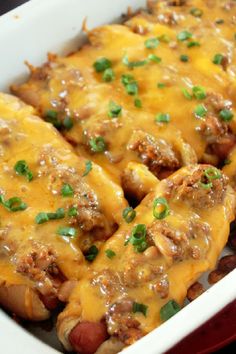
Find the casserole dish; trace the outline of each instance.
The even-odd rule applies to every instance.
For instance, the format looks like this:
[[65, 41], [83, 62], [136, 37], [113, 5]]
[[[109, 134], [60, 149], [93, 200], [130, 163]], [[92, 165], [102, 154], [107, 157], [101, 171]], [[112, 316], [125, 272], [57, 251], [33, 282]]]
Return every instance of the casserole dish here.
[[[67, 52], [74, 49], [78, 39], [74, 43], [68, 40], [72, 38], [74, 34], [78, 32], [85, 15], [90, 14], [89, 18], [88, 25], [93, 27], [99, 24], [115, 19], [129, 4], [125, 1], [113, 2], [112, 7], [109, 3], [101, 1], [99, 5], [106, 10], [99, 20], [99, 23], [96, 19], [96, 9], [92, 8], [93, 0], [85, 4], [77, 1], [71, 1], [70, 8], [66, 8], [67, 13], [65, 13], [65, 1], [53, 1], [45, 2], [34, 1], [3, 17], [1, 25], [3, 30], [0, 36], [0, 42], [6, 50], [3, 54], [1, 60], [1, 68], [3, 74], [1, 78], [1, 89], [6, 89], [10, 82], [15, 82], [19, 74], [24, 75], [23, 60], [27, 58], [31, 63], [38, 64], [42, 62], [44, 53], [48, 51]], [[149, 353], [162, 353], [170, 347], [193, 329], [220, 309], [230, 301], [235, 298], [235, 290], [231, 284], [230, 289], [228, 285], [231, 278], [236, 275], [232, 273], [201, 297], [178, 314], [175, 318], [164, 324], [159, 328], [131, 347], [125, 350], [128, 352], [136, 351], [141, 353], [149, 346]], [[225, 286], [229, 289], [224, 297], [220, 297], [216, 304], [217, 289], [225, 290]], [[9, 67], [9, 58], [15, 58], [16, 62], [13, 64], [14, 70]], [[135, 7], [142, 5], [142, 3], [133, 1], [131, 5]], [[14, 36], [15, 45], [11, 47], [7, 46], [7, 42], [13, 43], [12, 40]], [[214, 301], [214, 308], [209, 308], [205, 309], [206, 304], [212, 304]], [[17, 39], [24, 38], [24, 47]], [[29, 32], [27, 29], [31, 27], [36, 28], [36, 23], [38, 28]], [[52, 27], [52, 19], [59, 19]], [[190, 322], [183, 319], [193, 317]], [[170, 339], [168, 333], [174, 333]], [[204, 312], [200, 307], [204, 304]], [[38, 43], [35, 49], [33, 43]], [[95, 13], [90, 13], [92, 9]], [[74, 10], [78, 8], [78, 12]]]

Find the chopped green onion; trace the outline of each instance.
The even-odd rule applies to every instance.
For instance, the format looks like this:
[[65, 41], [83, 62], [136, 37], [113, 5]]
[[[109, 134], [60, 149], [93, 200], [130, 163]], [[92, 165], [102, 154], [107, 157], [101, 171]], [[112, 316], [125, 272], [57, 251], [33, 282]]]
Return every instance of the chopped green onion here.
[[97, 73], [98, 72], [103, 72], [107, 69], [111, 67], [112, 64], [110, 60], [104, 57], [97, 59], [93, 65], [93, 66]]
[[142, 108], [142, 102], [139, 98], [135, 98], [134, 103], [135, 107], [138, 108]]
[[166, 84], [164, 83], [159, 82], [158, 84], [157, 82], [157, 87], [161, 89], [165, 88], [166, 86]]
[[57, 230], [57, 234], [62, 235], [60, 236], [75, 237], [77, 234], [77, 230], [75, 228], [71, 227], [59, 227]]
[[221, 172], [216, 168], [214, 167], [211, 167], [207, 168], [204, 172], [204, 176], [210, 181], [217, 179], [220, 179], [222, 175], [221, 176]]
[[94, 138], [92, 138], [89, 140], [89, 144], [91, 148], [92, 151], [95, 152], [104, 152], [106, 149], [106, 144], [104, 138], [100, 136]]
[[159, 122], [163, 123], [167, 123], [170, 122], [170, 115], [167, 113], [160, 113], [156, 115], [155, 120], [155, 121], [159, 123]]
[[27, 180], [30, 181], [33, 179], [33, 174], [30, 170], [25, 160], [20, 160], [15, 164], [14, 169], [16, 173], [17, 174], [26, 177]]
[[147, 312], [148, 308], [148, 306], [141, 303], [134, 302], [133, 305], [132, 312], [135, 313], [139, 312], [143, 314], [146, 317]]
[[72, 187], [68, 184], [64, 184], [61, 189], [61, 195], [64, 197], [72, 197], [74, 195], [74, 191]]
[[213, 184], [211, 182], [207, 183], [203, 182], [201, 182], [199, 183], [202, 188], [207, 190], [212, 188]]
[[182, 92], [185, 98], [189, 100], [192, 100], [193, 96], [191, 95], [187, 89], [183, 88], [182, 87]]
[[190, 31], [185, 30], [183, 32], [182, 30], [179, 34], [178, 32], [177, 39], [180, 41], [184, 41], [188, 39], [192, 38], [192, 33], [188, 32]]
[[125, 55], [122, 60], [122, 63], [131, 69], [135, 67], [139, 67], [143, 66], [147, 64], [147, 60], [145, 59], [146, 60], [136, 61], [132, 61], [134, 62], [129, 61], [128, 57], [129, 56]]
[[106, 256], [110, 259], [112, 259], [116, 254], [113, 250], [109, 249], [107, 249], [106, 251], [105, 249]]
[[136, 95], [138, 92], [138, 87], [137, 82], [133, 82], [126, 85], [126, 92], [130, 95]]
[[35, 222], [38, 224], [41, 224], [46, 222], [49, 221], [48, 213], [44, 212], [40, 212], [35, 218]]
[[169, 215], [170, 211], [168, 203], [166, 199], [162, 197], [161, 197], [154, 199], [153, 208], [153, 215], [156, 219], [160, 220], [163, 219]]
[[187, 55], [181, 55], [180, 58], [181, 61], [184, 62], [188, 62], [189, 60], [189, 56]]
[[125, 243], [126, 246], [129, 242], [130, 243], [133, 245], [136, 252], [140, 253], [146, 250], [148, 246], [146, 239], [146, 225], [142, 224], [137, 224], [133, 229], [130, 237]]
[[131, 207], [127, 207], [123, 210], [122, 215], [123, 219], [128, 223], [132, 222], [134, 219], [136, 215], [136, 211]]
[[122, 107], [114, 102], [115, 101], [110, 101], [109, 104], [109, 110], [108, 115], [110, 118], [114, 118], [119, 116], [120, 115], [122, 111]]
[[69, 130], [74, 126], [73, 121], [71, 117], [70, 116], [66, 116], [62, 121], [58, 118], [58, 112], [54, 110], [47, 110], [45, 114], [45, 120], [50, 123], [56, 128], [60, 130], [62, 129]]
[[206, 92], [204, 87], [200, 86], [194, 86], [192, 89], [193, 95], [196, 99], [201, 100], [206, 98]]
[[111, 68], [107, 68], [103, 73], [102, 79], [104, 80], [102, 81], [109, 82], [110, 82], [114, 80], [115, 76], [114, 72]]
[[195, 47], [199, 47], [200, 45], [201, 44], [197, 41], [191, 41], [187, 43], [187, 47], [190, 48]]
[[121, 81], [124, 86], [125, 86], [130, 83], [136, 80], [134, 79], [133, 75], [127, 74], [123, 74], [121, 78]]
[[226, 122], [228, 122], [232, 120], [234, 116], [232, 111], [231, 111], [227, 109], [224, 109], [220, 111], [219, 115], [222, 120]]
[[223, 24], [224, 22], [224, 20], [222, 19], [218, 19], [214, 22], [217, 24]]
[[200, 9], [195, 7], [190, 10], [190, 14], [194, 16], [195, 17], [201, 17], [203, 13], [204, 12]]
[[60, 130], [62, 125], [61, 122], [58, 118], [58, 112], [54, 110], [47, 110], [45, 114], [45, 120], [50, 123], [55, 127]]
[[174, 300], [171, 300], [163, 306], [162, 307], [160, 310], [160, 317], [162, 321], [166, 321], [167, 320], [173, 316], [178, 312], [182, 309], [181, 308], [178, 303]]
[[13, 212], [22, 211], [26, 209], [27, 208], [27, 204], [23, 202], [22, 202], [21, 198], [17, 197], [13, 197], [5, 201], [3, 195], [0, 195], [0, 204], [1, 204], [9, 211]]
[[71, 207], [68, 211], [68, 216], [70, 217], [74, 217], [78, 215], [78, 209], [77, 208], [73, 206], [74, 207]]
[[85, 171], [82, 176], [83, 177], [87, 176], [92, 169], [92, 161], [88, 160], [85, 162]]
[[125, 88], [127, 93], [130, 95], [137, 95], [138, 93], [138, 85], [133, 76], [128, 74], [123, 74], [121, 78], [121, 81]]
[[224, 161], [224, 165], [229, 165], [232, 161], [229, 159], [225, 159]]
[[224, 58], [224, 55], [218, 53], [218, 54], [215, 55], [212, 61], [213, 63], [217, 65], [221, 65]]
[[155, 63], [159, 63], [163, 60], [162, 59], [154, 54], [149, 54], [148, 57], [149, 60], [155, 62]]
[[49, 212], [41, 212], [35, 217], [35, 221], [37, 224], [41, 224], [46, 222], [50, 220], [56, 220], [61, 219], [65, 217], [65, 212], [63, 208], [58, 208], [55, 213]]
[[159, 44], [159, 40], [156, 38], [150, 38], [146, 40], [145, 43], [145, 47], [148, 49], [153, 49], [157, 48]]
[[204, 105], [200, 104], [201, 105], [197, 105], [194, 110], [195, 115], [199, 117], [204, 117], [207, 113], [207, 109]]
[[170, 38], [167, 34], [163, 34], [157, 37], [160, 42], [169, 43], [170, 42]]
[[86, 260], [90, 262], [92, 262], [97, 256], [99, 252], [98, 248], [94, 245], [92, 245], [88, 250], [85, 255]]
[[201, 179], [200, 184], [200, 186], [205, 189], [211, 189], [213, 186], [212, 182], [213, 180], [221, 178], [221, 173], [217, 168], [213, 167], [210, 167], [206, 169], [203, 174], [203, 179], [205, 179], [203, 182]]
[[72, 128], [74, 124], [72, 118], [70, 116], [66, 116], [63, 120], [63, 126], [66, 130], [70, 130]]

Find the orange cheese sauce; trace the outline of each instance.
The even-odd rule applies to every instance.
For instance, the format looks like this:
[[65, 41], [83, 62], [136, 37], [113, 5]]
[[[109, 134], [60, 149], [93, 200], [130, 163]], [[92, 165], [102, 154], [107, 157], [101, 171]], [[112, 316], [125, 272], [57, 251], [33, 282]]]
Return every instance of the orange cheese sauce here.
[[[188, 236], [187, 249], [179, 260], [172, 256], [168, 255], [167, 246], [163, 243], [161, 233], [156, 232], [155, 241], [160, 253], [151, 257], [147, 250], [142, 253], [135, 252], [133, 244], [125, 244], [134, 226], [138, 224], [145, 224], [148, 228], [155, 221], [152, 208], [154, 199], [158, 197], [165, 197], [169, 186], [180, 178], [192, 173], [196, 167], [187, 167], [181, 169], [166, 180], [161, 181], [152, 193], [145, 198], [136, 209], [136, 217], [133, 222], [129, 224], [123, 223], [115, 234], [105, 243], [91, 267], [90, 273], [82, 279], [71, 295], [69, 303], [64, 311], [59, 317], [59, 324], [64, 318], [68, 321], [76, 317], [78, 321], [89, 321], [96, 322], [101, 320], [114, 303], [130, 299], [138, 303], [145, 304], [148, 308], [146, 316], [141, 313], [136, 313], [131, 316], [140, 322], [140, 327], [145, 334], [161, 324], [160, 310], [169, 300], [173, 299], [182, 304], [189, 286], [194, 283], [201, 273], [213, 268], [222, 249], [227, 241], [229, 230], [229, 223], [234, 217], [235, 196], [232, 188], [228, 186], [223, 203], [208, 209], [196, 209], [189, 203], [185, 203], [177, 198], [170, 197], [168, 200], [170, 212], [164, 220], [170, 228], [179, 233], [179, 240], [189, 233], [192, 225], [198, 225], [194, 233], [194, 237]], [[155, 286], [163, 279], [168, 279], [169, 285], [168, 296], [162, 297], [156, 290]], [[111, 335], [116, 330], [117, 322], [108, 322], [108, 330]], [[198, 247], [199, 257], [194, 259], [189, 250]], [[107, 249], [115, 252], [115, 256], [110, 259], [106, 254]], [[164, 221], [155, 220], [159, 225]], [[153, 273], [154, 268], [160, 272]], [[183, 250], [186, 247], [182, 243]]]
[[[234, 3], [227, 7], [225, 1], [200, 1], [188, 1], [184, 6], [169, 6], [163, 1], [157, 3], [154, 1], [149, 3], [149, 12], [143, 11], [132, 17], [122, 25], [106, 25], [87, 32], [89, 43], [78, 51], [66, 57], [50, 57], [51, 62], [42, 69], [33, 69], [31, 79], [19, 87], [13, 86], [13, 92], [35, 106], [44, 115], [48, 109], [64, 112], [73, 118], [75, 126], [69, 131], [64, 133], [65, 137], [75, 144], [77, 153], [92, 159], [109, 171], [116, 181], [119, 181], [121, 173], [130, 161], [140, 162], [140, 157], [127, 147], [133, 131], [142, 130], [158, 139], [163, 138], [181, 157], [181, 165], [196, 162], [192, 149], [196, 153], [198, 160], [218, 164], [217, 156], [208, 150], [208, 138], [199, 132], [206, 117], [198, 117], [194, 112], [197, 105], [206, 105], [207, 98], [198, 99], [192, 95], [193, 87], [203, 87], [207, 95], [215, 94], [222, 95], [222, 99], [232, 101], [234, 114], [235, 94], [235, 77], [236, 73], [235, 58], [234, 18], [236, 14], [236, 7]], [[112, 82], [104, 82], [102, 72], [96, 72], [93, 66], [97, 59], [105, 57], [110, 61], [114, 76]], [[105, 153], [92, 153], [89, 144], [89, 138], [102, 136], [106, 142], [107, 148]], [[138, 94], [129, 96], [121, 80], [124, 74], [132, 75], [138, 86]], [[121, 106], [122, 110], [118, 117], [113, 118], [109, 117], [109, 105], [111, 101]], [[215, 55], [220, 53], [228, 58], [226, 67], [212, 63]], [[170, 114], [170, 123], [157, 123], [155, 118], [159, 113]], [[160, 42], [154, 49], [147, 48], [146, 41], [155, 37]], [[145, 64], [131, 68], [124, 63], [125, 55], [130, 63], [146, 61]], [[235, 134], [235, 117], [228, 123], [230, 132]], [[190, 34], [190, 38], [179, 40], [178, 35], [185, 30]], [[200, 17], [193, 16], [191, 10], [196, 7], [202, 12]], [[137, 98], [141, 100], [142, 108], [137, 108], [134, 102]], [[188, 61], [184, 62], [180, 60], [181, 55], [188, 55]], [[187, 99], [183, 93], [184, 88], [193, 98]], [[151, 61], [150, 55], [160, 58], [160, 62]], [[159, 83], [164, 84], [163, 88], [158, 87]], [[198, 44], [191, 46], [192, 41]]]
[[[16, 278], [16, 282], [22, 281], [27, 283], [27, 279], [20, 275], [11, 275], [15, 270], [17, 260], [23, 256], [31, 253], [35, 245], [43, 245], [51, 248], [56, 252], [57, 265], [67, 279], [78, 279], [83, 275], [86, 268], [86, 262], [81, 250], [85, 250], [95, 242], [99, 246], [102, 240], [110, 234], [122, 219], [122, 211], [127, 204], [123, 197], [123, 193], [120, 187], [110, 180], [102, 168], [94, 164], [89, 174], [83, 177], [86, 159], [77, 157], [70, 146], [63, 139], [51, 125], [44, 122], [35, 116], [32, 108], [24, 104], [17, 99], [0, 93], [0, 134], [1, 138], [0, 173], [0, 194], [6, 201], [13, 197], [17, 197], [27, 204], [27, 209], [14, 212], [8, 210], [0, 203], [0, 243], [1, 247], [0, 260], [0, 279], [10, 281], [11, 277]], [[72, 224], [72, 218], [67, 215], [70, 207], [79, 205], [82, 197], [86, 198], [86, 193], [93, 196], [98, 209], [105, 221], [101, 229], [101, 236], [93, 238], [94, 231], [83, 231], [78, 223]], [[54, 220], [39, 224], [34, 220], [40, 212], [55, 212], [59, 208], [64, 208], [65, 218]], [[17, 161], [25, 160], [33, 175], [33, 179], [29, 182], [26, 177], [17, 174], [14, 167]], [[57, 231], [60, 226], [70, 226], [76, 228], [77, 238], [58, 235]], [[62, 197], [61, 190], [64, 183], [69, 183], [74, 191], [74, 196], [68, 197]], [[110, 195], [110, 201], [108, 206], [106, 196]], [[11, 265], [7, 266], [8, 261]]]

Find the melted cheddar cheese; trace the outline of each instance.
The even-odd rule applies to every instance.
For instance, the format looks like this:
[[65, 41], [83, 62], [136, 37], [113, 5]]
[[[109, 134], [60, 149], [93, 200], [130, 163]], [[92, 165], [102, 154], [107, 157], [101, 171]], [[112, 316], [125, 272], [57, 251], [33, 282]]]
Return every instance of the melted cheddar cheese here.
[[[235, 55], [234, 20], [236, 9], [234, 2], [208, 1], [183, 1], [182, 6], [171, 6], [168, 1], [150, 2], [148, 11], [141, 11], [129, 19], [122, 25], [106, 25], [87, 32], [89, 43], [78, 51], [66, 57], [49, 56], [50, 61], [41, 68], [31, 68], [32, 72], [30, 80], [19, 87], [13, 86], [13, 92], [36, 107], [42, 115], [47, 115], [47, 110], [55, 110], [61, 118], [68, 114], [73, 120], [74, 126], [68, 131], [64, 131], [64, 136], [75, 144], [79, 155], [88, 156], [108, 170], [119, 181], [120, 175], [129, 161], [141, 161], [136, 151], [131, 151], [129, 144], [133, 132], [141, 130], [157, 139], [164, 139], [179, 157], [179, 167], [197, 161], [186, 142], [190, 144], [197, 156], [198, 160], [217, 165], [226, 155], [235, 142], [235, 118], [225, 123], [219, 116], [221, 111], [225, 109], [234, 114], [235, 94]], [[113, 74], [110, 82], [106, 82], [104, 69], [94, 67], [94, 63], [102, 57], [108, 60]], [[107, 145], [104, 153], [94, 153], [89, 143], [90, 139], [96, 137], [102, 137]], [[111, 101], [119, 106], [122, 110], [113, 117], [109, 116]], [[132, 75], [131, 84], [136, 83], [137, 88], [131, 87], [131, 93], [124, 82], [124, 75]], [[169, 122], [158, 122], [158, 114], [168, 115]], [[201, 10], [201, 16], [194, 16], [192, 12], [193, 7]], [[162, 167], [169, 168], [162, 160]], [[199, 88], [204, 90], [198, 95]], [[142, 103], [135, 103], [137, 99]]]
[[[196, 194], [188, 199], [185, 199], [194, 173], [203, 171], [208, 167], [193, 166], [181, 169], [166, 180], [161, 181], [153, 191], [140, 204], [136, 209], [136, 216], [131, 224], [123, 223], [118, 230], [102, 247], [87, 276], [83, 278], [73, 292], [66, 308], [59, 316], [58, 330], [60, 338], [67, 348], [71, 346], [64, 340], [71, 322], [73, 328], [77, 321], [99, 322], [102, 318], [106, 318], [108, 333], [123, 338], [125, 344], [131, 344], [135, 338], [129, 338], [128, 329], [124, 330], [122, 326], [124, 313], [120, 310], [115, 318], [115, 306], [127, 302], [143, 304], [147, 307], [146, 317], [143, 313], [132, 313], [132, 307], [125, 311], [130, 314], [126, 320], [137, 320], [139, 324], [139, 330], [144, 334], [149, 332], [162, 323], [160, 316], [160, 310], [169, 300], [174, 299], [180, 304], [182, 304], [189, 286], [194, 283], [201, 273], [213, 268], [219, 255], [227, 240], [229, 232], [229, 223], [234, 218], [235, 196], [232, 188], [228, 186], [223, 193], [221, 201], [216, 201], [216, 189], [212, 196], [214, 203], [208, 207], [206, 196], [209, 192], [203, 197], [199, 183], [193, 184]], [[126, 242], [131, 237], [133, 228], [139, 224], [146, 225], [147, 229], [148, 248], [144, 252], [135, 250], [135, 245]], [[153, 206], [155, 199], [160, 197], [168, 199], [169, 213], [165, 218], [156, 219], [153, 212]], [[115, 253], [112, 258], [107, 256], [106, 250], [111, 250]], [[126, 331], [126, 335], [122, 336], [122, 331]], [[153, 253], [155, 246], [158, 251]], [[166, 285], [168, 289], [165, 294]]]
[[[188, 289], [203, 272], [213, 268], [228, 238], [230, 222], [234, 219], [235, 193], [228, 183], [227, 175], [235, 187], [236, 149], [236, 118], [235, 113], [236, 77], [235, 44], [236, 2], [231, 0], [161, 0], [148, 2], [148, 8], [132, 14], [130, 10], [122, 24], [105, 25], [90, 31], [84, 26], [89, 41], [82, 48], [65, 57], [49, 54], [47, 63], [38, 69], [29, 65], [31, 73], [29, 80], [21, 85], [11, 85], [12, 92], [33, 108], [12, 97], [0, 94], [0, 207], [1, 211], [0, 236], [0, 285], [27, 285], [27, 291], [23, 288], [25, 303], [32, 303], [33, 293], [27, 293], [35, 289], [42, 295], [48, 294], [48, 285], [57, 293], [61, 277], [79, 282], [71, 294], [67, 307], [59, 316], [57, 326], [59, 338], [66, 348], [88, 353], [96, 351], [75, 346], [70, 339], [70, 335], [79, 323], [105, 324], [112, 341], [119, 339], [119, 350], [135, 341], [162, 323], [161, 313], [163, 306], [174, 300], [177, 306], [182, 305]], [[34, 176], [30, 181], [16, 173], [16, 163], [23, 160]], [[27, 208], [16, 212], [9, 211], [9, 200], [13, 197], [20, 198]], [[50, 269], [46, 279], [41, 280], [40, 265], [45, 253], [50, 261]], [[128, 201], [138, 205], [135, 210], [129, 206], [134, 218], [125, 222], [124, 210], [128, 205], [123, 195], [123, 191]], [[52, 215], [52, 220], [36, 221], [41, 212]], [[74, 193], [63, 198], [62, 188], [66, 185]], [[61, 226], [69, 228], [70, 235], [57, 235]], [[0, 303], [6, 298], [6, 288], [0, 287]], [[226, 164], [226, 158], [233, 160], [231, 164], [224, 167], [224, 174], [214, 166], [221, 167]], [[35, 116], [35, 112], [58, 129], [62, 136], [49, 124]], [[72, 207], [78, 209], [73, 216], [69, 215]], [[136, 228], [142, 228], [142, 233], [135, 236]], [[165, 210], [155, 208], [160, 201]], [[32, 306], [26, 306], [28, 312], [33, 314]], [[56, 217], [62, 211], [64, 217]], [[7, 307], [16, 310], [12, 304]]]
[[[54, 262], [66, 279], [80, 279], [87, 268], [83, 253], [94, 243], [99, 247], [102, 241], [113, 233], [122, 218], [122, 211], [126, 205], [121, 188], [111, 181], [101, 167], [93, 163], [91, 171], [85, 177], [86, 158], [77, 157], [70, 146], [63, 139], [51, 125], [44, 122], [34, 115], [34, 110], [13, 97], [0, 93], [0, 134], [1, 138], [0, 147], [0, 194], [1, 198], [0, 209], [0, 283], [15, 284], [26, 284], [44, 292], [45, 280], [31, 272], [36, 256], [42, 257], [42, 262], [53, 254]], [[23, 175], [19, 175], [15, 169], [16, 163], [24, 160], [34, 177], [30, 181]], [[60, 207], [64, 216], [43, 222], [36, 220], [36, 216], [42, 213], [55, 213]], [[71, 227], [77, 234], [77, 238], [58, 234], [58, 227]], [[64, 184], [69, 184], [73, 191], [73, 195], [63, 196], [61, 191]], [[78, 211], [78, 218], [69, 216], [68, 212], [72, 206]], [[12, 208], [7, 208], [7, 202], [13, 198], [20, 198]], [[20, 203], [26, 203], [22, 209], [13, 211]], [[106, 195], [110, 195], [110, 201], [108, 206]], [[84, 216], [79, 217], [85, 207]], [[33, 260], [27, 259], [32, 256]]]

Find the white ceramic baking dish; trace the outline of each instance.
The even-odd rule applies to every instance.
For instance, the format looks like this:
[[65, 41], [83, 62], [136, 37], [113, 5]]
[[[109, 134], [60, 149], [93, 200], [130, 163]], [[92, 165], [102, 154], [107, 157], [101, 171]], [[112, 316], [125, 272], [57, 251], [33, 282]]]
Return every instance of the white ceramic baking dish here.
[[[31, 1], [0, 18], [0, 46], [1, 50], [0, 61], [0, 90], [7, 91], [10, 83], [21, 80], [27, 72], [24, 63], [25, 59], [35, 65], [40, 64], [45, 60], [48, 51], [61, 53], [65, 54], [77, 48], [83, 40], [81, 29], [83, 19], [87, 16], [87, 24], [89, 28], [117, 20], [121, 14], [125, 12], [128, 6], [137, 7], [146, 5], [144, 0], [44, 0], [31, 0]], [[236, 270], [235, 270], [189, 305], [168, 321], [148, 335], [124, 351], [127, 354], [162, 354], [236, 298]], [[8, 354], [30, 354], [34, 353], [47, 354], [59, 353], [34, 337], [20, 327], [0, 311], [0, 338], [1, 352]], [[53, 343], [55, 338], [46, 341]], [[40, 338], [40, 330], [36, 333]]]

